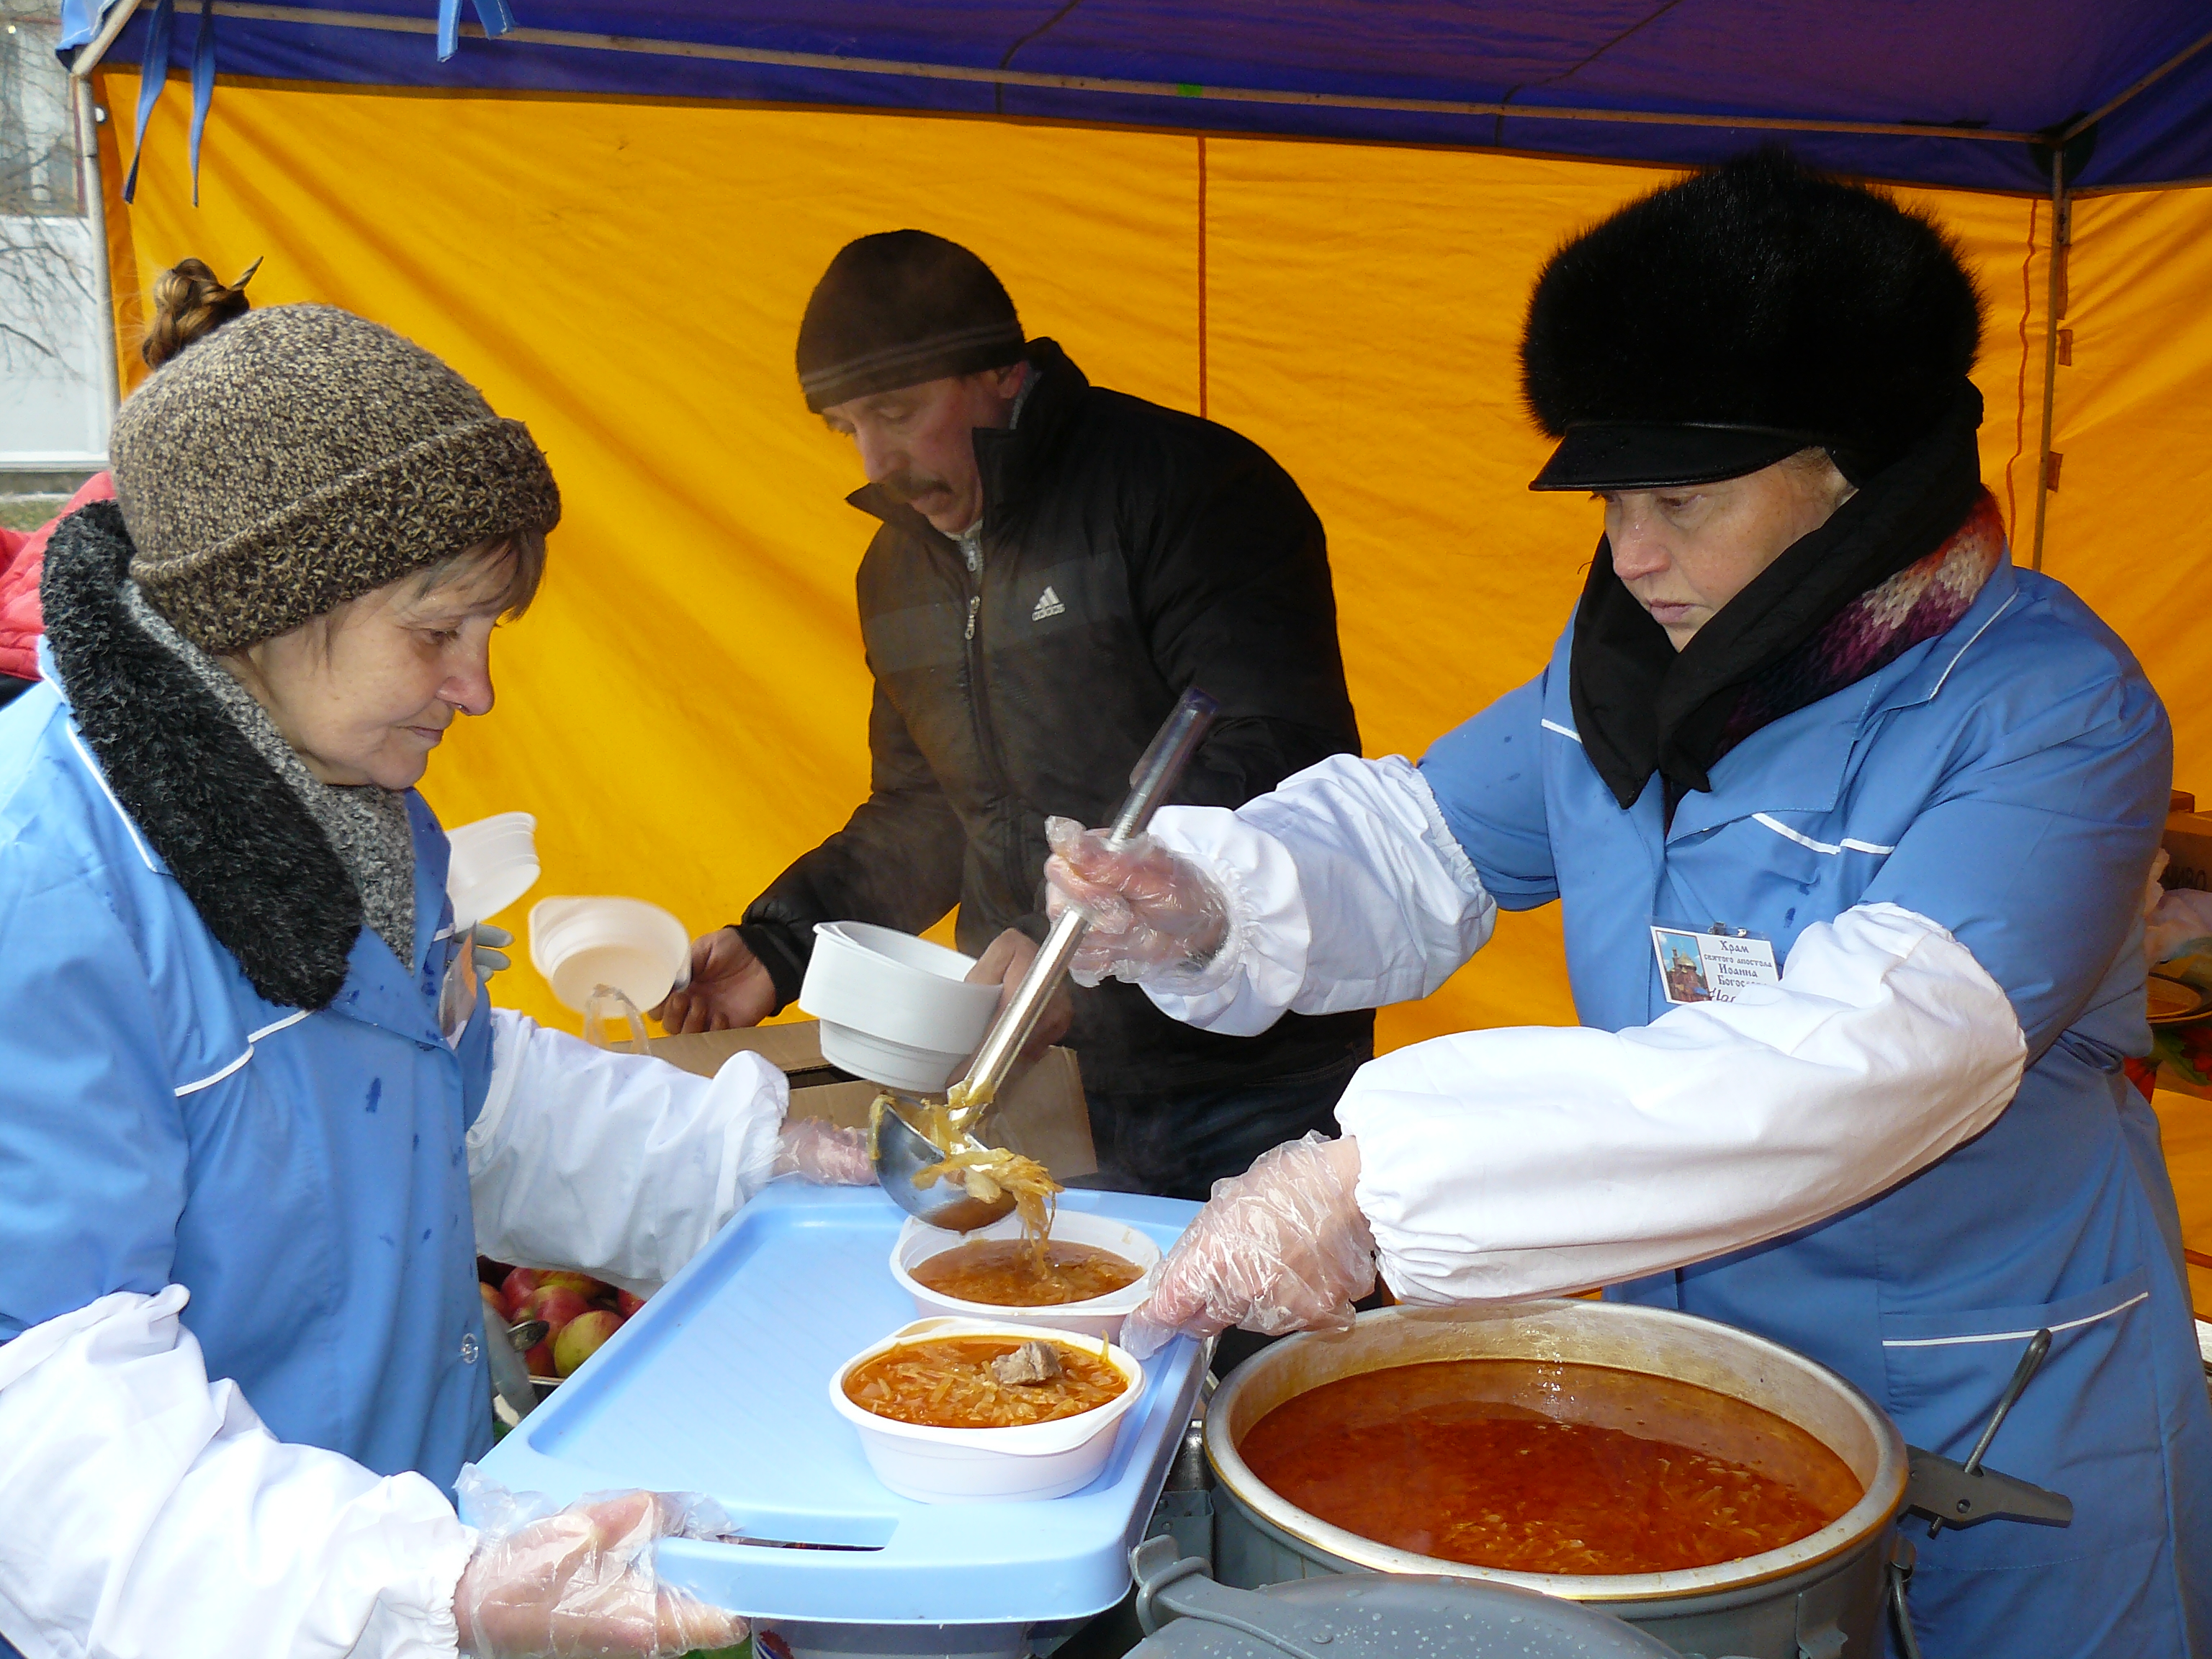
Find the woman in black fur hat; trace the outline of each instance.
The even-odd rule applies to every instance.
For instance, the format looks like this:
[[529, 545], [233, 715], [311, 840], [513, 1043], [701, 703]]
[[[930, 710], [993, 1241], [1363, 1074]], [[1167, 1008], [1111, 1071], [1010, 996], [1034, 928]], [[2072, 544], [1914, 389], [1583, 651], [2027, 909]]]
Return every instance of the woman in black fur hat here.
[[[1496, 911], [1560, 901], [1580, 1027], [1472, 1032], [1404, 1048], [1362, 1070], [1338, 1109], [1343, 1139], [1285, 1145], [1218, 1188], [1144, 1311], [1153, 1333], [1341, 1327], [1379, 1269], [1406, 1302], [1495, 1301], [1581, 1291], [1711, 1316], [1771, 1337], [1839, 1370], [1887, 1409], [1917, 1447], [1963, 1459], [2039, 1330], [2051, 1346], [1988, 1452], [1990, 1465], [2071, 1498], [2070, 1525], [1985, 1524], [1916, 1539], [1910, 1613], [1929, 1656], [2189, 1655], [2212, 1644], [2212, 1427], [2154, 1119], [2120, 1066], [2148, 1048], [2139, 910], [2166, 814], [2172, 752], [2166, 714], [2127, 647], [2058, 582], [2013, 565], [1976, 453], [1978, 298], [1947, 237], [1927, 219], [1770, 150], [1705, 172], [1634, 203], [1562, 248], [1536, 284], [1522, 348], [1527, 398], [1558, 447], [1533, 486], [1600, 497], [1607, 526], [1576, 614], [1546, 671], [1408, 763], [1333, 758], [1238, 811], [1168, 808], [1145, 849], [1114, 854], [1097, 833], [1056, 824], [1052, 881], [1099, 917], [1085, 965], [1139, 980], [1163, 1009], [1214, 1031], [1257, 1032], [1278, 1017], [1425, 996], [1488, 939]], [[1883, 1634], [1853, 1626], [1847, 1652], [1876, 1652]]]

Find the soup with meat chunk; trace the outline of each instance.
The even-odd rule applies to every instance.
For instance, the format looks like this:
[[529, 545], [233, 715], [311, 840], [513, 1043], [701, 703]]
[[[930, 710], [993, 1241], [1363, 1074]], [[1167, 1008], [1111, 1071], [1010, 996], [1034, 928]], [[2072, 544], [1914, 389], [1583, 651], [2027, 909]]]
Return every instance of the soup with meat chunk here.
[[1068, 1242], [1046, 1240], [1041, 1261], [1027, 1240], [973, 1240], [927, 1259], [908, 1270], [917, 1284], [951, 1299], [988, 1305], [1024, 1307], [1065, 1304], [1094, 1299], [1126, 1288], [1143, 1275], [1139, 1267], [1103, 1249]]
[[1706, 1566], [1782, 1547], [1818, 1530], [1856, 1504], [1864, 1490], [1841, 1458], [1794, 1424], [1741, 1401], [1673, 1379], [1592, 1365], [1510, 1359], [1474, 1359], [1407, 1364], [1340, 1378], [1285, 1401], [1253, 1425], [1237, 1449], [1255, 1476], [1285, 1499], [1322, 1520], [1390, 1547], [1469, 1565], [1542, 1574], [1630, 1574]]
[[1128, 1384], [1121, 1370], [1100, 1352], [1056, 1340], [1048, 1343], [1059, 1362], [1059, 1374], [1037, 1382], [1005, 1382], [994, 1364], [1026, 1346], [1022, 1338], [960, 1335], [903, 1343], [853, 1368], [844, 1377], [844, 1393], [853, 1403], [878, 1416], [915, 1425], [955, 1429], [1001, 1428], [1056, 1420], [1107, 1404], [1124, 1393]]

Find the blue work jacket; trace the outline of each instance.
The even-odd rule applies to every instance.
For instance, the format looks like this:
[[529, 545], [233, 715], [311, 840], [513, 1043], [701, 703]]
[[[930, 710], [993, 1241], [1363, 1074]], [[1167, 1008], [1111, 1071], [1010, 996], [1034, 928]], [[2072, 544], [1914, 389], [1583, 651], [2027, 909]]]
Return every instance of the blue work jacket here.
[[1618, 1298], [1680, 1309], [1761, 1333], [1836, 1369], [1890, 1412], [1912, 1444], [1963, 1459], [2037, 1328], [2055, 1333], [2050, 1355], [1988, 1451], [1990, 1466], [2070, 1496], [2075, 1519], [2064, 1529], [2003, 1521], [1922, 1536], [1911, 1598], [1923, 1651], [1934, 1657], [2212, 1653], [2212, 1429], [2155, 1118], [2122, 1073], [2122, 1056], [2148, 1051], [2139, 914], [2171, 787], [2171, 732], [2159, 700], [2126, 647], [2063, 586], [2005, 562], [1955, 626], [1877, 672], [1756, 732], [1713, 766], [1711, 790], [1684, 796], [1668, 824], [1658, 779], [1624, 811], [1583, 752], [1567, 688], [1571, 629], [1544, 673], [1437, 743], [1421, 764], [1454, 833], [1502, 907], [1561, 902], [1571, 979], [1582, 1022], [1607, 1030], [1646, 1024], [1668, 1009], [1650, 927], [1744, 929], [1771, 939], [1779, 963], [1802, 930], [1862, 903], [1893, 902], [1947, 927], [2008, 994], [2026, 1036], [2029, 1063], [2018, 1094], [1991, 1128], [1879, 1197], [1790, 1237], [1616, 1289]]
[[58, 686], [50, 677], [0, 712], [0, 1341], [113, 1291], [154, 1294], [174, 1282], [191, 1292], [181, 1319], [201, 1344], [210, 1376], [231, 1378], [276, 1437], [341, 1452], [382, 1474], [415, 1469], [449, 1491], [461, 1465], [489, 1448], [491, 1423], [464, 1134], [484, 1097], [490, 1070], [489, 1004], [483, 997], [457, 1051], [441, 1038], [434, 1004], [447, 953], [447, 841], [428, 806], [410, 792], [416, 897], [414, 960], [404, 963], [371, 928], [362, 927], [338, 996], [321, 1012], [276, 1006], [259, 995], [112, 793]]

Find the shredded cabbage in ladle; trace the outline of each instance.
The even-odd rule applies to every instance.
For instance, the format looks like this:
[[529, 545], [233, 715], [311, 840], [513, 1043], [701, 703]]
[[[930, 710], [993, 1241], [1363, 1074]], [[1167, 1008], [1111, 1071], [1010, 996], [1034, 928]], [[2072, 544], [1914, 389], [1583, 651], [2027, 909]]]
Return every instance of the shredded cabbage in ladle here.
[[[1006, 1148], [982, 1146], [971, 1136], [967, 1127], [989, 1103], [989, 1096], [972, 1097], [965, 1082], [952, 1085], [945, 1102], [923, 1101], [902, 1117], [938, 1152], [941, 1158], [917, 1171], [912, 1179], [916, 1188], [926, 1188], [945, 1179], [955, 1180], [976, 1200], [990, 1204], [1011, 1194], [1037, 1273], [1047, 1272], [1047, 1246], [1060, 1187], [1041, 1163]], [[870, 1149], [872, 1160], [883, 1113], [897, 1109], [891, 1097], [884, 1092], [872, 1103], [870, 1122]]]

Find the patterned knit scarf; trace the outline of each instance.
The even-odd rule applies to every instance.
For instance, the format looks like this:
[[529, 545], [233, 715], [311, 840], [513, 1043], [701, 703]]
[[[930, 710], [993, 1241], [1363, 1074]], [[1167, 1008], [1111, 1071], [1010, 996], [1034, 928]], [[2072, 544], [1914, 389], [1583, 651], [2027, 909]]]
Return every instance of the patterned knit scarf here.
[[1984, 487], [1962, 524], [1941, 547], [1850, 602], [1810, 638], [1747, 682], [1726, 725], [1716, 759], [1758, 730], [1880, 670], [1911, 647], [1944, 634], [1966, 613], [1999, 562], [2005, 544], [2004, 526], [1993, 497]]
[[1711, 768], [1727, 748], [1761, 726], [1836, 690], [1957, 620], [2002, 552], [1993, 508], [1982, 486], [1976, 436], [1983, 406], [1972, 385], [1962, 381], [1944, 416], [1899, 458], [1869, 477], [1818, 528], [1798, 538], [1705, 623], [1680, 652], [1613, 571], [1609, 544], [1601, 539], [1575, 619], [1569, 677], [1571, 702], [1586, 757], [1624, 811], [1638, 801], [1656, 773], [1662, 782], [1667, 821], [1686, 793], [1711, 789]]

